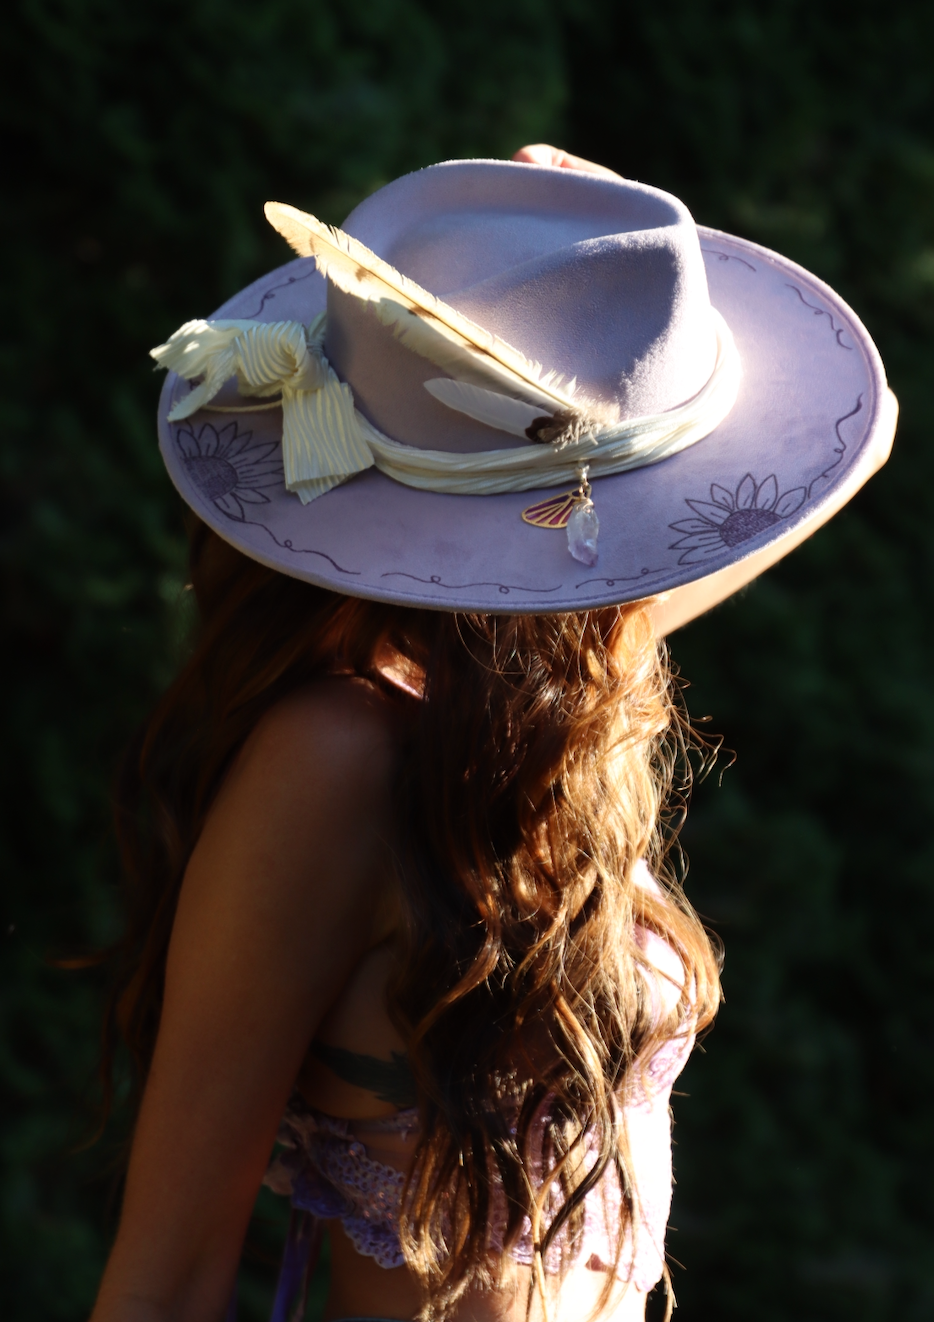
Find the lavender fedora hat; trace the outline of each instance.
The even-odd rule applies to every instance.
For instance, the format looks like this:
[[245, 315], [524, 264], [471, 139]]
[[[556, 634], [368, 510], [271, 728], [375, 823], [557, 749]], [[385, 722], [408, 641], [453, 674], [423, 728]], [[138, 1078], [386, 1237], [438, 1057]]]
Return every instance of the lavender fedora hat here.
[[529, 164], [462, 160], [434, 166], [396, 180], [360, 204], [338, 232], [289, 207], [269, 203], [267, 216], [301, 256], [238, 293], [208, 320], [188, 322], [153, 354], [168, 371], [159, 406], [160, 446], [173, 483], [198, 515], [238, 549], [277, 570], [352, 595], [437, 608], [519, 612], [572, 610], [662, 594], [736, 567], [773, 561], [830, 516], [879, 467], [891, 442], [897, 410], [878, 353], [859, 319], [831, 289], [794, 263], [745, 240], [697, 226], [677, 198], [642, 184]]

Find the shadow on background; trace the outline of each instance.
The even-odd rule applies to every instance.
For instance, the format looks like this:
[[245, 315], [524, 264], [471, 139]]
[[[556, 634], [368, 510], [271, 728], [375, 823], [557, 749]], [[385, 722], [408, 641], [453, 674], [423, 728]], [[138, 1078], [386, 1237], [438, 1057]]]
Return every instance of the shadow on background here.
[[[927, 1], [663, 0], [645, 8], [613, 0], [448, 0], [445, 6], [416, 1], [174, 0], [136, 8], [105, 0], [18, 0], [0, 19], [7, 197], [3, 207], [2, 565], [7, 706], [2, 776], [4, 905], [0, 1067], [4, 1095], [1, 1298], [8, 1322], [78, 1320], [87, 1313], [113, 1224], [119, 1124], [93, 1149], [74, 1153], [94, 1104], [93, 1073], [104, 974], [52, 970], [47, 951], [104, 944], [118, 929], [116, 873], [108, 829], [108, 781], [117, 752], [184, 650], [183, 544], [179, 511], [156, 451], [150, 347], [289, 255], [262, 219], [262, 202], [278, 197], [337, 222], [365, 194], [404, 171], [452, 156], [507, 156], [524, 141], [550, 140], [680, 195], [700, 220], [773, 246], [832, 282], [875, 334], [903, 409], [894, 460], [835, 522], [752, 589], [672, 639], [695, 716], [707, 715], [739, 755], [735, 767], [700, 787], [685, 840], [693, 862], [688, 893], [727, 943], [726, 1002], [718, 1027], [684, 1074], [675, 1156], [678, 1179], [670, 1240], [682, 1317], [697, 1322], [871, 1322], [934, 1316], [932, 1062], [934, 703], [928, 659], [932, 600], [934, 241], [934, 10]], [[263, 1319], [282, 1223], [272, 1199], [261, 1204], [241, 1280], [242, 1318]]]

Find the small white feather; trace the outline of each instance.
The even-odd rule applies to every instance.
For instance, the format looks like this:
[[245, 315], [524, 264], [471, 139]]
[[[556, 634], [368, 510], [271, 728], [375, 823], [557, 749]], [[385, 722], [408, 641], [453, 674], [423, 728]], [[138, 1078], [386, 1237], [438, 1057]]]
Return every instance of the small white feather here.
[[424, 387], [431, 395], [449, 408], [464, 414], [490, 427], [527, 439], [527, 427], [543, 416], [541, 408], [502, 394], [477, 386], [447, 378], [436, 378], [424, 382]]

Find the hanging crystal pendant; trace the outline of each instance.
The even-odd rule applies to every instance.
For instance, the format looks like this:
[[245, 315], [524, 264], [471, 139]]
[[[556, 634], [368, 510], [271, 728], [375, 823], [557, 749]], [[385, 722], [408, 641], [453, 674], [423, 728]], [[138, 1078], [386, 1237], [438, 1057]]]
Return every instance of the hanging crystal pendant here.
[[589, 567], [596, 565], [598, 558], [598, 546], [599, 520], [592, 500], [585, 498], [577, 503], [567, 523], [568, 546], [571, 556], [576, 560]]
[[578, 471], [580, 486], [574, 494], [575, 504], [567, 523], [568, 546], [571, 556], [579, 562], [589, 567], [595, 566], [598, 559], [598, 546], [599, 520], [591, 496], [592, 489], [588, 479], [589, 465], [581, 465]]

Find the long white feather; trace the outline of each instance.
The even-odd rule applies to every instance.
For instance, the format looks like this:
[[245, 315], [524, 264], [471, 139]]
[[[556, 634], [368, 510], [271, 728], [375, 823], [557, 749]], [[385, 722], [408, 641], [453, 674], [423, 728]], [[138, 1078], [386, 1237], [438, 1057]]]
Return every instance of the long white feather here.
[[541, 408], [517, 399], [470, 384], [448, 378], [436, 378], [424, 382], [424, 387], [430, 394], [448, 407], [491, 427], [528, 440], [527, 428], [542, 416]]
[[267, 219], [300, 255], [315, 257], [318, 269], [341, 290], [372, 303], [379, 319], [396, 333], [407, 347], [459, 380], [517, 394], [550, 413], [582, 413], [581, 404], [573, 399], [574, 382], [565, 382], [557, 373], [545, 371], [515, 348], [478, 325], [416, 284], [351, 236], [283, 203], [268, 202], [264, 208]]

